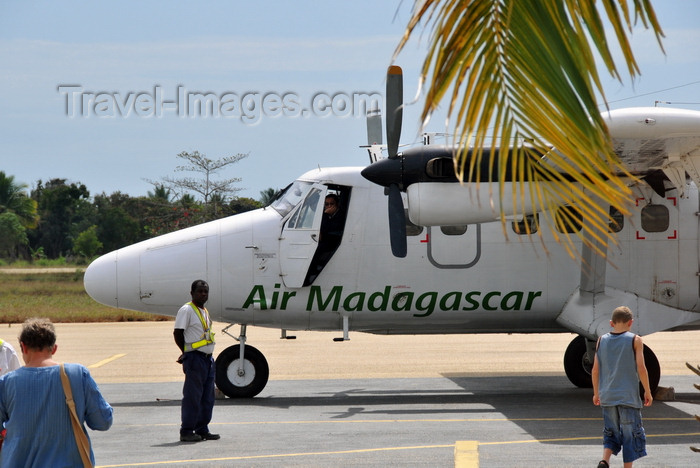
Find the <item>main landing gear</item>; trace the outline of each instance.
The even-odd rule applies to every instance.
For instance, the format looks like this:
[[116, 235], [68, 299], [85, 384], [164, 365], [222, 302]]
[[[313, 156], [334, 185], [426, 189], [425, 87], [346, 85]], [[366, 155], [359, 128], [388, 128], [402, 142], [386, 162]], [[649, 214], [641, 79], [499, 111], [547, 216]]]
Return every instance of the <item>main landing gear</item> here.
[[226, 332], [232, 324], [221, 330], [225, 333], [237, 340], [241, 344], [230, 346], [220, 353], [216, 360], [216, 385], [228, 398], [252, 398], [261, 392], [266, 385], [269, 375], [269, 369], [268, 364], [263, 354], [255, 348], [245, 344], [246, 338], [246, 325], [241, 325], [241, 332], [238, 338]]
[[[591, 374], [596, 342], [589, 340], [582, 336], [576, 336], [568, 346], [564, 355], [564, 365], [566, 374], [571, 383], [581, 388], [592, 388], [592, 379]], [[645, 343], [643, 352], [646, 366], [648, 372], [651, 391], [654, 395], [658, 386], [660, 378], [660, 366], [657, 358], [651, 349]]]

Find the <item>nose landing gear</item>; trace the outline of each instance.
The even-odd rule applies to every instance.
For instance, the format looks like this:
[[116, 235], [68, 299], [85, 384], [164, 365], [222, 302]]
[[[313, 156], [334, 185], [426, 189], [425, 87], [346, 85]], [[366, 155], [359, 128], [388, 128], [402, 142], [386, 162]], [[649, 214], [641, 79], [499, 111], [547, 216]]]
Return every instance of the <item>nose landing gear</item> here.
[[241, 344], [230, 346], [220, 353], [216, 360], [216, 385], [228, 398], [252, 398], [261, 392], [266, 385], [269, 375], [269, 369], [268, 364], [263, 354], [255, 348], [246, 344], [246, 325], [241, 325], [241, 332], [238, 338], [226, 332], [231, 325], [222, 331], [237, 340]]

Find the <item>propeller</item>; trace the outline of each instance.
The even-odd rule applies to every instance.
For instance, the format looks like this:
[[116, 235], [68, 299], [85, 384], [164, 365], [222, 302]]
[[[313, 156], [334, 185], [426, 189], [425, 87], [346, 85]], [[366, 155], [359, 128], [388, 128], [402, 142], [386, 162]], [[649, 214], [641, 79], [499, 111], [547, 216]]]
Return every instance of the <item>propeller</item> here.
[[[402, 122], [403, 90], [403, 82], [402, 69], [397, 66], [390, 66], [387, 73], [386, 92], [386, 103], [387, 107], [386, 118], [386, 125], [388, 158], [392, 160], [400, 159], [397, 155], [398, 151]], [[401, 188], [398, 183], [394, 182], [388, 186], [388, 213], [391, 249], [394, 256], [402, 258], [407, 255], [406, 224], [405, 213], [401, 193]]]
[[407, 256], [406, 224], [405, 213], [400, 189], [397, 184], [391, 184], [388, 190], [388, 212], [390, 235], [391, 250], [393, 255], [402, 258]]
[[402, 124], [403, 86], [403, 82], [402, 69], [397, 66], [390, 66], [387, 73], [386, 92], [386, 102], [387, 108], [386, 125], [387, 139], [388, 157], [393, 160], [397, 155]]
[[[401, 67], [391, 66], [388, 70], [386, 84], [386, 128], [388, 157], [375, 159], [361, 171], [362, 176], [373, 183], [385, 187], [385, 193], [388, 197], [388, 216], [392, 254], [397, 257], [405, 257], [407, 253], [406, 226], [406, 216], [401, 195], [411, 184], [425, 182], [458, 183], [459, 181], [454, 173], [453, 159], [454, 153], [452, 148], [433, 145], [425, 145], [409, 148], [398, 153], [402, 121], [403, 97], [403, 80]], [[373, 113], [368, 113], [368, 136], [370, 147], [376, 146], [371, 143], [376, 141], [377, 123]]]

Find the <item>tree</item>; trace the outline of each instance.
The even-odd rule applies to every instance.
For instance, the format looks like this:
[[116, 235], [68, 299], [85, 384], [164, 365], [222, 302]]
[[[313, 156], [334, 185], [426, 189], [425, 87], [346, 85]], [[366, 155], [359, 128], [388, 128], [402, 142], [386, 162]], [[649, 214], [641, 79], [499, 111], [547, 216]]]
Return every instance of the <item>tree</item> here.
[[133, 198], [126, 194], [117, 191], [108, 196], [103, 193], [94, 197], [94, 205], [97, 213], [96, 220], [96, 236], [108, 252], [142, 240], [148, 237], [146, 224], [154, 217], [150, 205], [142, 198]]
[[191, 191], [201, 195], [205, 208], [205, 219], [213, 219], [215, 215], [215, 210], [209, 206], [213, 196], [217, 195], [216, 201], [220, 201], [242, 189], [233, 186], [242, 180], [241, 178], [232, 178], [220, 180], [215, 180], [211, 177], [224, 168], [248, 156], [248, 154], [241, 153], [216, 160], [209, 159], [203, 154], [196, 151], [191, 153], [187, 152], [180, 152], [176, 157], [186, 160], [189, 164], [177, 166], [175, 171], [183, 171], [200, 173], [203, 177], [199, 178], [186, 177], [180, 178], [163, 177], [165, 184], [177, 190]]
[[65, 179], [52, 179], [44, 185], [40, 179], [37, 184], [37, 188], [32, 191], [31, 196], [37, 203], [40, 216], [40, 221], [36, 229], [29, 231], [30, 241], [32, 248], [43, 247], [48, 258], [57, 258], [72, 251], [73, 242], [77, 235], [95, 223], [95, 209], [89, 201], [89, 192], [85, 185], [73, 183], [67, 184]]
[[171, 190], [167, 188], [162, 184], [155, 183], [153, 192], [149, 191], [147, 193], [148, 198], [154, 200], [160, 201], [164, 203], [169, 203], [172, 195]]
[[7, 176], [4, 171], [0, 171], [0, 213], [7, 212], [15, 213], [24, 228], [31, 228], [35, 227], [38, 221], [37, 208], [37, 203], [28, 196], [25, 191], [27, 184], [19, 184], [14, 182], [14, 176]]
[[[395, 58], [423, 19], [432, 28], [431, 44], [421, 72], [421, 82], [428, 83], [422, 118], [425, 123], [443, 99], [448, 99], [448, 109], [459, 150], [455, 158], [456, 169], [463, 181], [478, 180], [478, 170], [483, 148], [498, 149], [513, 156], [509, 161], [502, 157], [497, 168], [492, 157], [490, 171], [504, 197], [504, 174], [509, 164], [513, 174], [520, 174], [519, 184], [513, 184], [513, 199], [523, 198], [529, 190], [543, 212], [561, 204], [560, 197], [588, 222], [583, 225], [587, 235], [598, 240], [608, 238], [609, 204], [625, 214], [632, 195], [631, 189], [621, 181], [620, 175], [631, 177], [614, 154], [611, 139], [599, 112], [596, 94], [605, 97], [595, 63], [596, 53], [601, 57], [607, 72], [622, 82], [609, 45], [616, 40], [622, 51], [627, 72], [633, 78], [640, 74], [627, 35], [638, 21], [654, 32], [660, 45], [663, 34], [649, 0], [602, 1], [602, 10], [612, 26], [614, 37], [607, 36], [597, 2], [590, 0], [422, 0], [416, 2], [414, 13], [397, 48]], [[467, 162], [465, 149], [474, 146], [475, 157]], [[554, 180], [555, 184], [524, 184], [528, 181]], [[547, 155], [547, 164], [540, 163], [542, 154]], [[523, 214], [501, 212], [501, 219], [510, 214]]]
[[73, 247], [73, 251], [74, 253], [83, 257], [88, 260], [92, 259], [104, 245], [99, 240], [97, 236], [97, 225], [92, 225], [91, 227], [79, 234], [75, 240]]
[[19, 217], [15, 213], [9, 212], [0, 213], [0, 255], [8, 257], [11, 259], [17, 259], [19, 248], [28, 245], [28, 240], [25, 227], [23, 226]]
[[264, 206], [262, 203], [251, 198], [245, 197], [236, 197], [229, 203], [227, 215], [233, 215], [261, 208]]
[[211, 196], [209, 200], [209, 204], [210, 208], [211, 216], [213, 219], [217, 219], [221, 217], [221, 208], [225, 205], [226, 201], [226, 197], [218, 192], [214, 192]]
[[267, 188], [267, 189], [263, 191], [259, 191], [261, 196], [260, 201], [263, 205], [264, 206], [269, 206], [275, 198], [279, 192], [279, 190], [275, 190], [274, 188]]

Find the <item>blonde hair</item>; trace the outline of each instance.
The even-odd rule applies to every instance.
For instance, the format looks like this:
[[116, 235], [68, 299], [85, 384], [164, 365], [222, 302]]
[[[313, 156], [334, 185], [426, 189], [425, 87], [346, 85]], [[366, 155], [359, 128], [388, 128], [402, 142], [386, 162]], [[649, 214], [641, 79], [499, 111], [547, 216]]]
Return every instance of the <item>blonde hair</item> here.
[[613, 323], [627, 323], [633, 319], [633, 315], [629, 307], [623, 306], [615, 308], [612, 314], [612, 318], [611, 319]]

